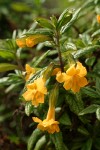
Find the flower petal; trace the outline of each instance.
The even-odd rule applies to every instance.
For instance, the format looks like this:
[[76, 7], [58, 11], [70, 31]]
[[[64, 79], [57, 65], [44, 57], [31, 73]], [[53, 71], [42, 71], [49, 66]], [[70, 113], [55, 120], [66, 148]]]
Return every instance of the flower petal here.
[[33, 121], [36, 122], [41, 123], [43, 121], [41, 120], [40, 119], [36, 117], [32, 117]]
[[72, 65], [71, 66], [66, 72], [67, 75], [71, 76], [75, 75], [76, 71], [75, 65], [74, 64]]
[[77, 76], [74, 78], [73, 79], [72, 87], [71, 88], [74, 93], [79, 92], [80, 88], [80, 86], [78, 84], [78, 80]]
[[67, 90], [71, 89], [72, 85], [72, 80], [73, 82], [72, 77], [69, 78], [69, 79], [65, 81], [63, 87]]
[[80, 70], [78, 74], [80, 77], [86, 76], [87, 72], [86, 68], [81, 64], [83, 63], [77, 62], [77, 66], [76, 69]]
[[43, 79], [44, 78], [39, 78], [33, 82], [36, 84], [37, 88], [38, 91], [44, 94], [47, 94], [47, 88], [45, 87], [45, 83]]
[[83, 87], [88, 84], [88, 82], [86, 78], [85, 77], [81, 77], [80, 79], [79, 77], [78, 85], [81, 87]]
[[31, 91], [27, 91], [22, 95], [26, 101], [31, 101], [32, 99], [32, 91], [30, 90]]
[[66, 77], [66, 74], [65, 73], [61, 73], [61, 71], [59, 71], [56, 76], [56, 80], [60, 83], [64, 82]]

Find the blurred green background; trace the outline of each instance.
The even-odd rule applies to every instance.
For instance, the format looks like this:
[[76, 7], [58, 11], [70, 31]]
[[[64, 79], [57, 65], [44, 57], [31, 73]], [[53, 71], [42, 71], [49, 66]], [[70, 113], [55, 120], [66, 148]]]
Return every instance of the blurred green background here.
[[80, 0], [62, 0], [64, 1], [58, 0], [54, 0], [56, 1], [50, 0], [0, 0], [0, 38], [7, 38], [11, 37], [13, 30], [18, 29], [22, 29], [29, 28], [31, 25], [33, 21], [37, 16], [41, 16], [49, 18], [49, 16], [53, 15], [59, 16], [60, 13], [66, 8], [75, 8], [82, 5], [83, 2], [84, 4], [84, 0], [81, 0], [81, 3]]

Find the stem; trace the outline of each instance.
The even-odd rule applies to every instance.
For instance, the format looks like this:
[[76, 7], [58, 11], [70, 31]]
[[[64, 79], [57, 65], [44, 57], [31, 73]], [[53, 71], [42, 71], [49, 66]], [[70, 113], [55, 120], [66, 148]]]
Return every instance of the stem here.
[[21, 71], [24, 71], [24, 69], [21, 63], [19, 58], [16, 56], [16, 59], [18, 66]]
[[59, 33], [57, 31], [57, 37], [56, 35], [57, 41], [57, 45], [58, 55], [60, 63], [61, 71], [64, 72], [64, 70], [62, 58], [60, 48], [59, 37]]

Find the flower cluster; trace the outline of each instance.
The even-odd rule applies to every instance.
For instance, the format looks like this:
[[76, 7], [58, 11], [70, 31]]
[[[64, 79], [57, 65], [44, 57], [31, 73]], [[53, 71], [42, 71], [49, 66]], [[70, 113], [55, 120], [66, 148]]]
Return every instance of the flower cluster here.
[[83, 65], [79, 62], [77, 62], [75, 67], [75, 64], [72, 64], [70, 68], [66, 71], [66, 73], [63, 72], [62, 74], [61, 71], [58, 72], [56, 76], [56, 80], [60, 83], [64, 82], [64, 85], [63, 85], [66, 90], [70, 90], [71, 89], [74, 93], [79, 92], [80, 88], [83, 87], [88, 84], [87, 79], [83, 76], [86, 76], [87, 72], [85, 67], [83, 67]]
[[[60, 83], [64, 82], [63, 86], [66, 90], [70, 90], [71, 89], [74, 93], [79, 92], [80, 88], [83, 87], [89, 83], [85, 77], [87, 73], [87, 71], [85, 67], [79, 62], [76, 62], [76, 64], [71, 64], [71, 65], [66, 72], [61, 72], [61, 69], [59, 68], [55, 68], [52, 72], [51, 76], [56, 76], [56, 80]], [[53, 134], [54, 132], [58, 132], [60, 131], [59, 126], [59, 122], [57, 121], [55, 121], [55, 102], [57, 98], [56, 94], [57, 92], [56, 88], [52, 90], [54, 91], [52, 93], [51, 91], [51, 96], [49, 98], [49, 107], [46, 119], [43, 120], [43, 121], [36, 117], [32, 117], [33, 121], [38, 123], [37, 128], [38, 128], [43, 131], [48, 131], [48, 133], [52, 133]], [[35, 80], [34, 81], [34, 82], [27, 85], [26, 84], [26, 89], [27, 89], [25, 93], [23, 93], [23, 96], [26, 101], [31, 101], [32, 103], [32, 105], [37, 106], [41, 103], [44, 103], [44, 99], [46, 94], [47, 94], [46, 82], [44, 78], [42, 77], [40, 77]], [[28, 65], [26, 65], [26, 80], [30, 78], [30, 76], [36, 72], [36, 70]]]

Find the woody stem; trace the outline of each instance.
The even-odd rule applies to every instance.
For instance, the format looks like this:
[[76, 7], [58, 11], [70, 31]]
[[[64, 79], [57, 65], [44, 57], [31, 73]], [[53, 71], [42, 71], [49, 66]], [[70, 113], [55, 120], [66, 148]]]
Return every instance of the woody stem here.
[[64, 70], [62, 58], [60, 48], [59, 38], [59, 34], [58, 31], [56, 35], [57, 41], [57, 45], [58, 55], [60, 63], [61, 71], [64, 72]]

